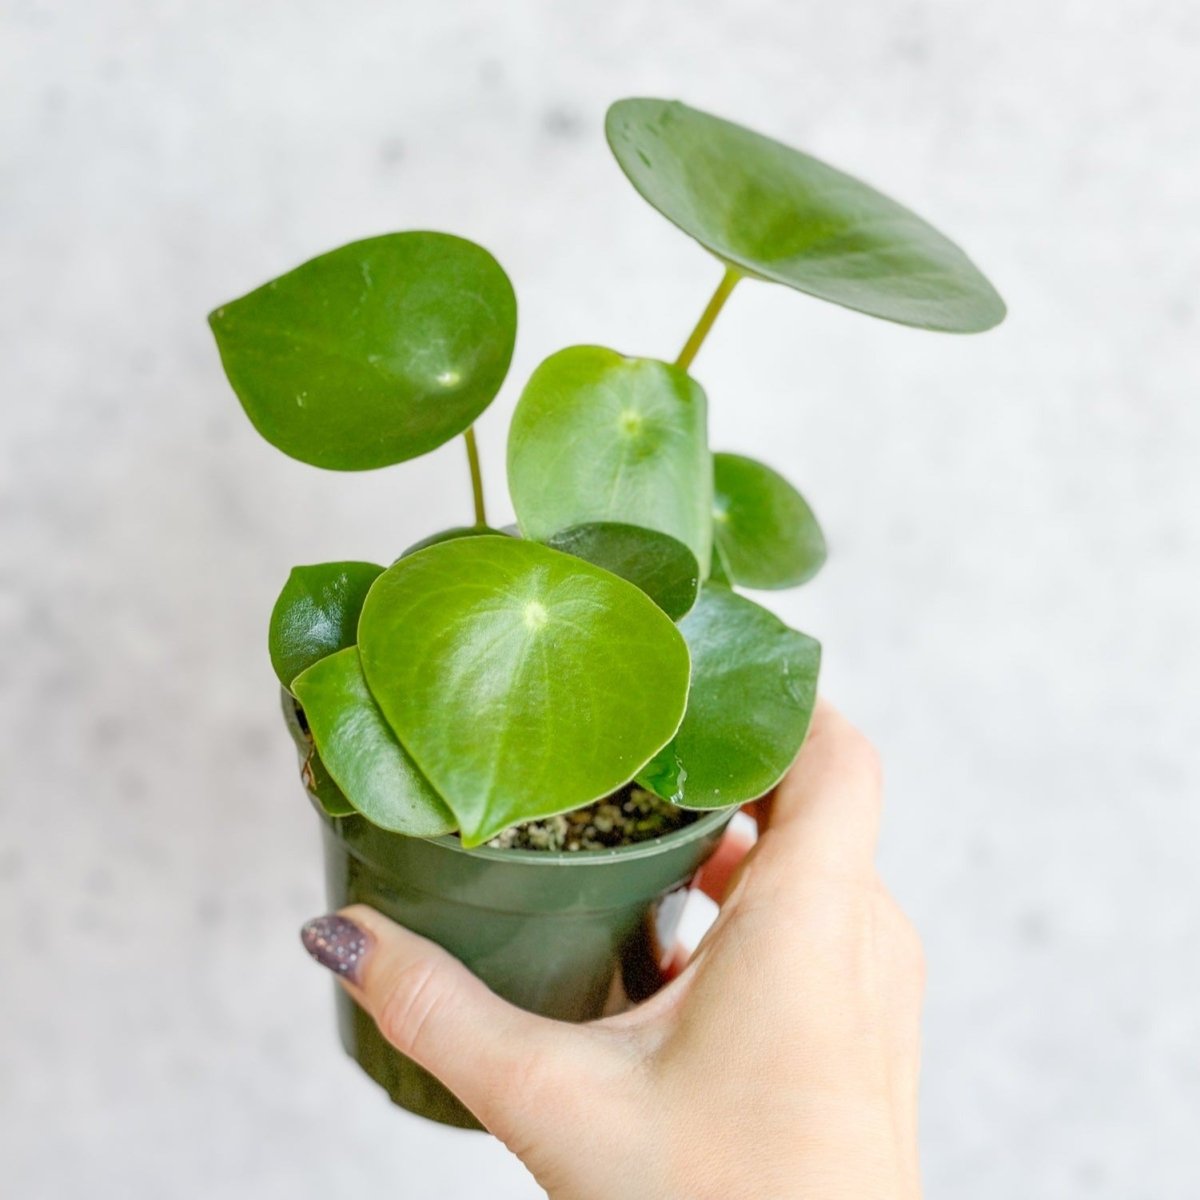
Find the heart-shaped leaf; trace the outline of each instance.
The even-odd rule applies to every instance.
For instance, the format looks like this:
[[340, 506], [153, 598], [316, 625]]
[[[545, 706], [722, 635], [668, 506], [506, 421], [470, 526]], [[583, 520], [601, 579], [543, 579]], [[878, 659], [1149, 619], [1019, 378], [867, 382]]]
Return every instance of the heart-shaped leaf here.
[[627, 580], [642, 590], [673, 620], [678, 620], [690, 610], [695, 602], [699, 586], [699, 566], [693, 553], [682, 543], [666, 534], [636, 526], [612, 522], [601, 522], [572, 527], [549, 538], [546, 544], [553, 548], [586, 560]]
[[640, 589], [589, 563], [532, 542], [497, 536], [460, 539], [433, 546], [393, 564], [371, 590], [360, 619], [359, 646], [367, 681], [386, 718], [418, 766], [457, 817], [465, 845], [478, 845], [511, 824], [576, 808], [608, 794], [629, 780], [675, 734], [686, 703], [689, 669], [686, 644], [671, 620]]
[[348, 471], [376, 468], [422, 455], [466, 430], [497, 394], [507, 371], [515, 339], [516, 305], [511, 283], [495, 259], [482, 247], [448, 234], [406, 231], [358, 241], [313, 259], [247, 295], [215, 310], [209, 318], [227, 375], [253, 424], [268, 441], [294, 458], [321, 467]]
[[339, 562], [296, 567], [292, 570], [274, 606], [269, 627], [269, 653], [275, 672], [285, 688], [305, 669], [322, 658], [355, 643], [358, 619], [368, 590], [383, 570], [381, 566], [363, 562]]
[[1006, 307], [990, 283], [955, 244], [907, 209], [863, 183], [807, 155], [743, 127], [676, 102], [642, 98], [617, 101], [609, 110], [605, 127], [612, 152], [637, 191], [664, 216], [734, 268], [868, 314], [912, 326], [954, 332], [984, 331], [1002, 321]]
[[282, 707], [286, 725], [296, 747], [300, 763], [301, 779], [307, 791], [325, 813], [331, 817], [341, 817], [351, 815], [356, 811], [329, 774], [320, 758], [302, 710], [294, 696], [285, 689], [281, 689]]
[[712, 465], [706, 438], [706, 401], [702, 388], [683, 371], [657, 360], [624, 357], [603, 347], [581, 346], [561, 350], [542, 363], [531, 376], [514, 413], [508, 441], [508, 482], [520, 528], [526, 538], [542, 541], [574, 525], [598, 522], [622, 522], [664, 532], [689, 546], [706, 574], [711, 552]]
[[432, 545], [461, 538], [483, 536], [506, 535], [506, 530], [498, 530], [485, 525], [452, 527], [428, 536], [407, 547], [395, 561], [413, 554]]
[[770, 612], [724, 587], [704, 587], [693, 611], [680, 624], [693, 660], [693, 679], [686, 715], [676, 737], [637, 775], [640, 784], [685, 808], [715, 808], [752, 801], [770, 790], [786, 772], [802, 745], [814, 707], [821, 649], [816, 641], [787, 627]]
[[714, 560], [719, 559], [725, 576], [735, 584], [758, 589], [779, 589], [798, 585], [813, 577], [825, 561], [826, 549], [823, 533], [806, 501], [787, 480], [766, 465], [740, 455], [714, 453]]
[[431, 837], [447, 833], [455, 828], [454, 816], [415, 765], [386, 722], [367, 685], [356, 648], [352, 646], [315, 663], [296, 678], [293, 685], [325, 767], [355, 809], [381, 828], [415, 837]]

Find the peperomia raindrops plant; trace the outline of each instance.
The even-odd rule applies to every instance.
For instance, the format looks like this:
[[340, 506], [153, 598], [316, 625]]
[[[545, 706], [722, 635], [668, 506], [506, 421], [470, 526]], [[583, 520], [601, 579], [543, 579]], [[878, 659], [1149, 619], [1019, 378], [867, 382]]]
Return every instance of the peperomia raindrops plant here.
[[305, 784], [331, 819], [359, 815], [381, 830], [423, 840], [456, 833], [464, 848], [479, 847], [514, 826], [580, 811], [622, 793], [677, 810], [726, 809], [763, 795], [779, 780], [801, 747], [816, 697], [820, 646], [735, 589], [791, 588], [810, 579], [825, 561], [825, 539], [806, 500], [781, 474], [750, 458], [709, 449], [707, 396], [690, 367], [721, 309], [742, 279], [774, 282], [873, 316], [924, 329], [974, 333], [998, 324], [1005, 310], [996, 292], [961, 250], [918, 217], [864, 184], [785, 145], [676, 102], [630, 98], [608, 110], [607, 141], [627, 177], [648, 203], [722, 262], [722, 279], [681, 352], [671, 362], [589, 345], [563, 348], [535, 369], [518, 400], [509, 435], [506, 471], [517, 527], [502, 531], [488, 526], [473, 426], [502, 388], [514, 346], [517, 307], [509, 279], [490, 253], [444, 232], [398, 232], [353, 243], [318, 257], [215, 311], [210, 319], [226, 373], [250, 420], [268, 441], [297, 460], [335, 470], [368, 470], [403, 462], [464, 436], [473, 484], [475, 523], [434, 534], [391, 560], [298, 566], [284, 584], [270, 621], [270, 655], [304, 759]]

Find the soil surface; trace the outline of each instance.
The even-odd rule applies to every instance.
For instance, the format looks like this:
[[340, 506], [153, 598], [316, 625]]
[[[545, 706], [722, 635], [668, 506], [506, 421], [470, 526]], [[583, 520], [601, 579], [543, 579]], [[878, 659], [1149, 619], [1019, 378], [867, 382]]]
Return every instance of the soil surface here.
[[509, 827], [487, 843], [488, 847], [558, 851], [597, 850], [632, 844], [661, 836], [692, 823], [699, 814], [679, 808], [631, 783], [612, 795], [578, 810]]

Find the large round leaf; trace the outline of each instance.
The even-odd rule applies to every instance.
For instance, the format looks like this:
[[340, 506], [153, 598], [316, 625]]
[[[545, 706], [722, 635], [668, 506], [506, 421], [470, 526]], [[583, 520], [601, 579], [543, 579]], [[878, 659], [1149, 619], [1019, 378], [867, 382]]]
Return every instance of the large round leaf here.
[[381, 566], [363, 562], [339, 562], [296, 567], [291, 571], [271, 614], [268, 642], [271, 661], [279, 680], [288, 689], [301, 671], [322, 658], [355, 643], [358, 619], [368, 590], [383, 570]]
[[355, 809], [381, 828], [417, 837], [429, 837], [448, 833], [456, 827], [452, 814], [419, 770], [386, 722], [368, 688], [356, 648], [352, 646], [311, 665], [293, 683], [324, 766]]
[[791, 629], [765, 609], [723, 587], [704, 587], [693, 611], [679, 624], [693, 659], [693, 678], [686, 716], [674, 740], [638, 775], [639, 783], [686, 808], [714, 808], [747, 802], [768, 792], [786, 772], [802, 745], [815, 701], [821, 649], [816, 641]]
[[823, 534], [807, 502], [787, 480], [766, 465], [741, 455], [714, 453], [714, 557], [721, 562], [724, 576], [733, 583], [753, 588], [774, 589], [795, 586], [813, 577], [825, 561], [826, 547]]
[[689, 611], [695, 602], [699, 585], [699, 566], [693, 553], [682, 542], [658, 531], [615, 522], [599, 522], [572, 527], [550, 537], [546, 543], [553, 548], [586, 560], [629, 581], [646, 593], [673, 620], [678, 620]]
[[477, 845], [514, 823], [573, 809], [606, 795], [629, 780], [675, 734], [685, 706], [689, 676], [688, 650], [678, 629], [640, 589], [586, 562], [535, 543], [503, 537], [478, 537], [445, 542], [398, 561], [376, 582], [364, 606], [359, 631], [361, 657], [370, 688], [390, 724], [423, 773], [457, 816], [465, 845]]
[[712, 466], [706, 438], [706, 399], [701, 387], [684, 372], [658, 360], [625, 357], [603, 347], [581, 346], [561, 350], [542, 363], [530, 378], [514, 413], [508, 441], [508, 483], [523, 536], [542, 541], [571, 526], [602, 521], [622, 522], [665, 532], [691, 548], [704, 572], [708, 570], [711, 547]]
[[359, 241], [313, 259], [247, 295], [215, 310], [209, 317], [227, 376], [255, 427], [269, 442], [293, 457], [320, 467], [343, 470], [373, 469], [422, 455], [464, 431], [495, 397], [506, 374], [515, 340], [516, 306], [511, 284], [493, 256], [476, 244], [442, 233], [407, 231]]
[[955, 332], [980, 332], [1002, 321], [1005, 305], [989, 282], [958, 247], [916, 215], [860, 181], [782, 143], [680, 103], [656, 99], [626, 99], [611, 105], [606, 122], [607, 139], [622, 169], [642, 196], [672, 222], [734, 268], [868, 314], [916, 327]]

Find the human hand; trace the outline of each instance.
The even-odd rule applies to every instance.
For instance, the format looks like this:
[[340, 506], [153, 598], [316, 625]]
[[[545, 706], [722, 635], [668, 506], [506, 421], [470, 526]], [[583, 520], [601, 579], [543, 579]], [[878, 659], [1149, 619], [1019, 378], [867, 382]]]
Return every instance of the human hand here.
[[756, 843], [730, 832], [697, 883], [721, 905], [717, 920], [675, 978], [646, 1002], [622, 1014], [578, 1027], [529, 1014], [503, 1002], [446, 952], [367, 908], [357, 905], [305, 927], [305, 943], [375, 1019], [389, 1041], [438, 1077], [523, 1160], [553, 1200], [714, 1200], [808, 1197], [821, 1200], [916, 1200], [920, 1195], [916, 1139], [922, 958], [917, 936], [873, 869], [881, 791], [877, 756], [868, 742], [829, 705], [821, 703], [798, 761], [770, 798], [749, 807], [761, 831]]

